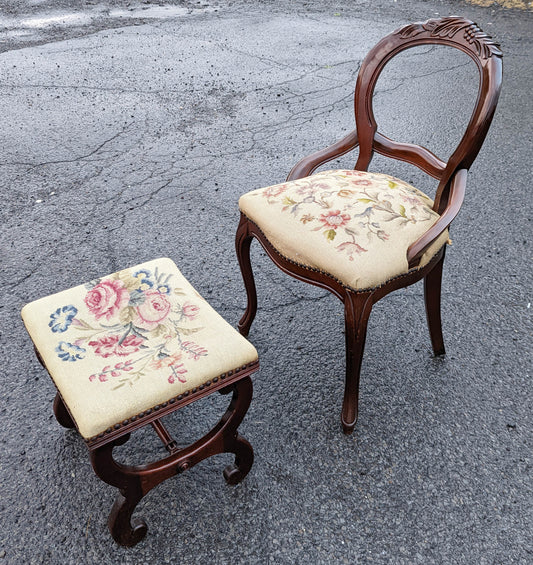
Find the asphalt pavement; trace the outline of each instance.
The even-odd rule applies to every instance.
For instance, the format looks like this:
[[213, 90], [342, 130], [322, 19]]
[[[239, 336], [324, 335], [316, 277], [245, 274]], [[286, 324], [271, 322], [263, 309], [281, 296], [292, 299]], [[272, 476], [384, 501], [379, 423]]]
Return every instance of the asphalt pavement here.
[[[0, 384], [0, 564], [369, 564], [528, 564], [533, 562], [533, 519], [531, 183], [533, 92], [531, 11], [450, 1], [258, 2], [54, 2], [21, 0], [0, 8], [0, 96], [1, 282], [0, 313], [2, 370]], [[452, 13], [472, 19], [501, 43], [504, 56], [504, 87], [492, 128], [470, 173], [465, 204], [452, 229], [443, 282], [443, 322], [447, 355], [433, 359], [425, 321], [421, 283], [397, 292], [378, 303], [371, 316], [362, 371], [359, 421], [353, 436], [343, 436], [339, 420], [345, 367], [342, 304], [327, 292], [293, 280], [274, 267], [256, 243], [253, 250], [260, 308], [249, 337], [259, 351], [262, 369], [254, 378], [254, 400], [240, 430], [255, 448], [255, 464], [242, 485], [226, 486], [221, 472], [231, 456], [217, 456], [155, 488], [137, 509], [150, 526], [146, 539], [133, 549], [120, 548], [112, 540], [105, 524], [116, 492], [93, 475], [84, 443], [75, 431], [62, 429], [52, 417], [53, 384], [37, 362], [18, 313], [26, 302], [156, 257], [171, 256], [191, 283], [234, 326], [245, 308], [245, 294], [234, 251], [239, 194], [282, 181], [298, 158], [335, 142], [353, 128], [353, 93], [358, 65], [380, 37], [409, 22]], [[460, 53], [428, 48], [402, 54], [377, 84], [376, 101], [379, 129], [392, 138], [420, 142], [444, 157], [459, 139], [476, 93], [475, 67]], [[215, 394], [168, 419], [170, 429], [184, 443], [205, 432], [224, 411], [227, 398]], [[160, 454], [156, 436], [149, 429], [135, 434], [119, 453], [124, 460], [145, 461]], [[412, 167], [377, 158], [372, 169], [394, 174], [432, 194], [436, 184]], [[352, 168], [356, 157], [349, 154], [331, 166]]]

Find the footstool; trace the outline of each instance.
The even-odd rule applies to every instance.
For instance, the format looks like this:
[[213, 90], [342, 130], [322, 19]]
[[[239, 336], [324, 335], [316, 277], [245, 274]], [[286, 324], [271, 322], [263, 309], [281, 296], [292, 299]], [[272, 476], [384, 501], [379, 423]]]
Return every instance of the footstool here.
[[[113, 538], [121, 545], [133, 546], [146, 535], [147, 527], [143, 520], [131, 520], [132, 513], [142, 497], [161, 482], [192, 467], [207, 457], [224, 452], [235, 453], [235, 462], [223, 471], [228, 484], [236, 484], [246, 476], [253, 464], [253, 449], [237, 430], [250, 404], [252, 396], [251, 374], [259, 369], [258, 356], [254, 347], [216, 313], [188, 282], [169, 258], [160, 258], [32, 302], [23, 308], [22, 317], [39, 359], [50, 375], [57, 389], [54, 404], [54, 414], [62, 426], [77, 429], [87, 444], [92, 465], [97, 476], [120, 491], [109, 516], [108, 525]], [[179, 448], [161, 420], [164, 416], [216, 391], [232, 394], [230, 405], [220, 421], [206, 435], [187, 447]], [[145, 465], [130, 466], [117, 462], [113, 457], [113, 447], [126, 443], [133, 431], [148, 424], [152, 426], [168, 453], [161, 459]]]

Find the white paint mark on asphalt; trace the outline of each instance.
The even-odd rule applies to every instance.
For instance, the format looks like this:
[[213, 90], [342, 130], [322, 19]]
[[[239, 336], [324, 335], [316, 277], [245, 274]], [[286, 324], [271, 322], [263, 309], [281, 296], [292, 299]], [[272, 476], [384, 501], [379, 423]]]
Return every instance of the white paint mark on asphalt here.
[[19, 23], [21, 27], [30, 28], [40, 28], [57, 25], [65, 26], [68, 25], [85, 25], [91, 22], [92, 16], [81, 13], [72, 13], [70, 14], [62, 14], [53, 16], [41, 17], [36, 17], [23, 20]]
[[158, 6], [142, 7], [131, 9], [114, 9], [109, 12], [110, 17], [146, 18], [162, 19], [182, 16], [187, 15], [189, 11], [187, 8], [176, 6], [167, 5], [165, 6]]
[[[216, 6], [199, 5], [195, 8], [185, 8], [180, 6], [168, 5], [138, 4], [129, 8], [111, 10], [103, 3], [99, 3], [84, 11], [70, 12], [44, 12], [13, 18], [0, 17], [0, 45], [16, 39], [29, 40], [38, 40], [42, 38], [42, 34], [52, 34], [72, 28], [79, 28], [84, 26], [95, 25], [104, 20], [151, 20], [167, 20], [184, 17], [188, 15], [217, 11]], [[35, 0], [34, 4], [38, 5], [41, 0]]]

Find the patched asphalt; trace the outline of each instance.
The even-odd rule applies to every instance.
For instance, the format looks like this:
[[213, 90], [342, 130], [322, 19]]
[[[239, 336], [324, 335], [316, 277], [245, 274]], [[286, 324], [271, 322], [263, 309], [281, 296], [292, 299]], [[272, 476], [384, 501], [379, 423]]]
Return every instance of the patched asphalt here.
[[[0, 154], [2, 295], [0, 299], [1, 353], [0, 564], [151, 563], [245, 564], [416, 563], [532, 563], [533, 555], [531, 332], [532, 300], [530, 170], [532, 139], [532, 13], [456, 2], [299, 2], [144, 3], [126, 2], [92, 3], [83, 10], [75, 2], [19, 2], [1, 15], [0, 46]], [[339, 422], [344, 370], [343, 309], [336, 297], [283, 275], [255, 243], [252, 257], [258, 287], [259, 312], [249, 337], [259, 351], [262, 370], [254, 377], [254, 400], [240, 430], [255, 448], [255, 464], [242, 485], [227, 487], [220, 472], [232, 457], [221, 454], [155, 488], [138, 507], [150, 527], [146, 539], [131, 550], [115, 545], [105, 525], [116, 492], [93, 474], [85, 446], [76, 432], [63, 430], [52, 416], [53, 384], [37, 362], [19, 315], [23, 303], [159, 256], [170, 256], [195, 287], [232, 325], [237, 323], [246, 301], [234, 250], [239, 194], [282, 181], [298, 158], [338, 140], [353, 128], [353, 86], [361, 59], [380, 38], [405, 23], [453, 13], [471, 18], [501, 43], [504, 54], [504, 87], [492, 128], [469, 177], [465, 204], [453, 226], [443, 282], [443, 322], [447, 356], [433, 359], [425, 321], [421, 283], [393, 294], [376, 305], [370, 320], [361, 381], [360, 418], [353, 436], [343, 436]], [[433, 47], [402, 54], [377, 85], [376, 102], [379, 129], [389, 136], [422, 143], [444, 157], [460, 137], [476, 92], [475, 67], [461, 54]], [[184, 443], [205, 432], [223, 412], [228, 399], [215, 394], [167, 419], [172, 432]], [[124, 460], [144, 461], [162, 454], [153, 430], [142, 430], [118, 451]], [[435, 183], [413, 168], [376, 158], [372, 169], [399, 176], [432, 194]], [[330, 166], [353, 167], [353, 154]], [[144, 7], [156, 15], [138, 14]]]

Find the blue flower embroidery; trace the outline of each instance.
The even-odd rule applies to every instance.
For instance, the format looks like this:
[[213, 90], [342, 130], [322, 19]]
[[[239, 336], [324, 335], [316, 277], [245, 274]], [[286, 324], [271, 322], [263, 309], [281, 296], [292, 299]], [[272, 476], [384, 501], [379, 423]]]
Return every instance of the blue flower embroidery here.
[[50, 316], [51, 319], [48, 325], [54, 333], [61, 333], [66, 331], [72, 322], [78, 311], [75, 307], [71, 305], [67, 305], [59, 308], [53, 313]]
[[151, 274], [150, 270], [145, 269], [134, 272], [134, 277], [141, 281], [140, 287], [139, 287], [141, 291], [145, 291], [153, 287], [154, 283], [150, 280]]
[[151, 276], [151, 272], [147, 269], [142, 269], [140, 270], [135, 272], [133, 276], [136, 278], [138, 278], [143, 279], [148, 278]]
[[170, 288], [168, 285], [164, 284], [165, 285], [159, 285], [157, 289], [158, 292], [162, 294], [170, 294], [171, 289]]
[[73, 344], [61, 341], [55, 350], [58, 354], [58, 357], [65, 361], [73, 362], [84, 358], [86, 350]]

